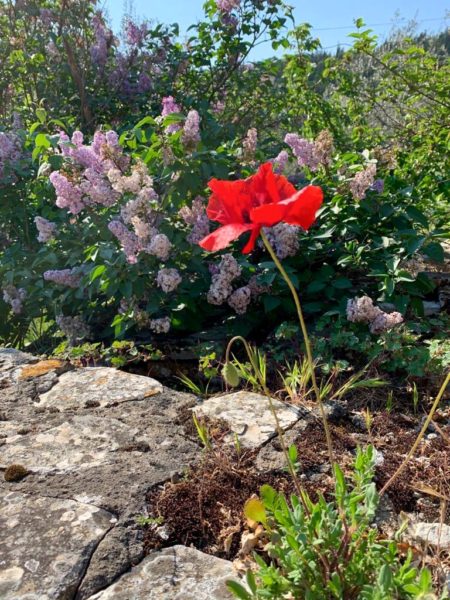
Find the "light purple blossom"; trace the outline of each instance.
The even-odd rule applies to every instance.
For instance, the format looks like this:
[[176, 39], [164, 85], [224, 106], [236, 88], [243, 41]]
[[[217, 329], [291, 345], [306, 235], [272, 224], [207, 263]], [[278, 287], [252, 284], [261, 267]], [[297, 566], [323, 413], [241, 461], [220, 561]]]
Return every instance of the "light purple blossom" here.
[[315, 171], [318, 169], [320, 162], [318, 156], [316, 155], [314, 142], [302, 138], [294, 133], [288, 133], [285, 137], [285, 142], [292, 150], [294, 155], [297, 159], [298, 165], [301, 167], [308, 167], [311, 171]]
[[[164, 117], [174, 113], [180, 113], [182, 108], [177, 104], [172, 96], [162, 98], [162, 110], [161, 115]], [[166, 130], [168, 134], [174, 133], [181, 128], [180, 124], [176, 123], [167, 126]]]
[[248, 130], [246, 137], [243, 142], [243, 156], [245, 160], [249, 161], [253, 160], [256, 152], [258, 136], [257, 128], [252, 128]]
[[264, 231], [269, 240], [269, 241], [274, 248], [278, 258], [282, 259], [296, 255], [299, 249], [299, 234], [300, 228], [296, 226], [285, 223], [279, 223], [274, 226], [269, 228], [264, 228]]
[[374, 184], [374, 180], [376, 173], [376, 163], [369, 163], [369, 165], [363, 170], [357, 173], [351, 181], [350, 184], [350, 190], [354, 199], [358, 201], [364, 199], [366, 195], [367, 190]]
[[7, 285], [3, 290], [3, 298], [4, 302], [10, 305], [12, 310], [14, 314], [21, 314], [23, 309], [23, 303], [27, 295], [25, 288], [17, 288], [13, 285]]
[[184, 220], [186, 224], [191, 225], [192, 227], [187, 239], [191, 244], [196, 245], [210, 232], [210, 222], [206, 212], [204, 201], [199, 195], [193, 200], [191, 208], [187, 206], [182, 207], [179, 212], [180, 217]]
[[172, 292], [178, 287], [182, 280], [181, 276], [177, 270], [173, 268], [165, 268], [159, 270], [157, 274], [156, 283], [161, 288], [163, 292], [168, 293]]
[[195, 110], [190, 110], [187, 116], [184, 124], [182, 136], [182, 140], [185, 146], [191, 147], [195, 147], [200, 140], [200, 118], [199, 113]]
[[376, 334], [384, 333], [395, 326], [403, 322], [403, 316], [398, 312], [386, 313], [378, 307], [374, 306], [372, 299], [366, 295], [360, 298], [349, 299], [347, 303], [347, 319], [352, 322], [359, 323], [365, 323], [369, 324], [371, 333]]
[[234, 309], [237, 314], [241, 315], [246, 313], [249, 303], [250, 305], [252, 295], [250, 287], [246, 286], [237, 289], [229, 296], [228, 301], [229, 306]]
[[375, 180], [371, 187], [372, 190], [379, 194], [382, 194], [384, 191], [384, 186], [385, 184], [384, 179], [378, 178], [380, 179]]
[[156, 234], [151, 240], [149, 245], [147, 246], [146, 250], [149, 254], [153, 255], [158, 258], [162, 261], [166, 261], [169, 257], [172, 246], [171, 242], [165, 234]]
[[75, 267], [71, 269], [55, 270], [49, 270], [44, 272], [43, 275], [44, 280], [52, 282], [72, 288], [76, 288], [79, 286], [82, 275]]
[[240, 3], [240, 0], [216, 0], [216, 5], [218, 9], [219, 10], [224, 13], [228, 13], [235, 9], [239, 7]]
[[283, 173], [286, 168], [287, 165], [289, 160], [289, 155], [287, 151], [283, 150], [282, 150], [272, 162], [273, 164], [273, 169], [275, 173], [279, 174]]
[[370, 325], [370, 329], [371, 333], [376, 334], [384, 333], [399, 324], [403, 323], [403, 316], [398, 312], [387, 313], [382, 311], [372, 322]]
[[140, 25], [138, 25], [130, 19], [128, 19], [125, 25], [125, 40], [128, 45], [133, 46], [141, 46], [148, 32], [148, 26], [145, 22]]
[[142, 248], [138, 238], [135, 233], [134, 233], [127, 228], [125, 224], [118, 220], [113, 220], [108, 224], [108, 228], [111, 232], [119, 241], [127, 260], [131, 264], [137, 264], [137, 257]]
[[159, 334], [163, 333], [167, 333], [170, 329], [171, 322], [169, 317], [162, 317], [164, 318], [151, 319], [150, 322], [150, 329], [152, 329], [155, 333]]
[[45, 243], [49, 241], [54, 238], [57, 230], [56, 224], [40, 216], [36, 216], [34, 220], [38, 233], [37, 238], [39, 242]]

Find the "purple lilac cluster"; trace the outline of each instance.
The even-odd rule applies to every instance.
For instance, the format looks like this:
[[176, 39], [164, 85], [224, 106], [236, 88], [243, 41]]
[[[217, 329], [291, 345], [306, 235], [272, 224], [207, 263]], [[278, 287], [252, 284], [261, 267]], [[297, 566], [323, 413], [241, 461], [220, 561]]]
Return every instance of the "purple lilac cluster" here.
[[212, 275], [212, 282], [207, 295], [207, 299], [210, 304], [217, 305], [223, 304], [233, 292], [232, 281], [241, 275], [241, 268], [235, 258], [230, 254], [224, 254], [215, 273]]
[[299, 249], [299, 234], [300, 228], [296, 226], [283, 223], [279, 223], [271, 228], [264, 228], [264, 231], [269, 241], [275, 250], [278, 258], [282, 259], [296, 255]]
[[125, 40], [128, 45], [133, 46], [141, 46], [143, 43], [148, 32], [148, 26], [146, 22], [145, 22], [140, 25], [138, 25], [131, 20], [132, 19], [127, 19], [125, 26]]
[[242, 286], [244, 287], [237, 288], [229, 297], [227, 301], [229, 306], [234, 309], [237, 314], [241, 315], [246, 313], [248, 306], [251, 302], [252, 294], [251, 288], [248, 286]]
[[70, 346], [74, 345], [78, 342], [90, 337], [91, 333], [90, 328], [80, 315], [78, 315], [73, 317], [69, 316], [60, 315], [56, 317], [56, 322], [59, 328], [67, 338]]
[[314, 142], [300, 137], [297, 133], [288, 133], [285, 137], [285, 143], [291, 148], [293, 153], [297, 160], [299, 166], [308, 168], [312, 171], [317, 171], [320, 165], [327, 166], [330, 164], [332, 155], [334, 149], [332, 136], [328, 130], [322, 130]]
[[120, 197], [120, 193], [114, 189], [107, 176], [110, 171], [126, 169], [130, 160], [123, 154], [118, 142], [118, 135], [112, 131], [105, 133], [97, 131], [90, 146], [83, 144], [83, 134], [79, 131], [75, 131], [70, 141], [66, 133], [61, 133], [59, 143], [63, 156], [67, 159], [63, 169], [59, 171], [54, 171], [50, 176], [50, 180], [54, 187], [57, 195], [56, 204], [59, 208], [65, 208], [70, 214], [79, 214], [84, 208], [93, 206], [97, 204], [109, 207], [115, 204]]
[[[169, 96], [162, 99], [162, 109], [161, 116], [164, 117], [176, 113], [180, 113], [181, 109], [179, 105], [174, 100], [173, 96]], [[175, 123], [167, 126], [166, 131], [169, 134], [177, 132], [181, 127], [179, 124]]]
[[201, 138], [200, 135], [200, 118], [199, 113], [195, 110], [190, 110], [186, 118], [183, 129], [182, 136], [182, 140], [184, 145], [189, 148], [195, 148]]
[[169, 293], [175, 291], [179, 285], [181, 283], [182, 279], [177, 269], [171, 268], [163, 268], [158, 271], [156, 281], [157, 285], [161, 288], [164, 293]]
[[375, 306], [371, 298], [367, 296], [362, 296], [364, 297], [348, 299], [346, 312], [348, 321], [356, 323], [365, 323], [369, 324], [371, 333], [376, 334], [380, 334], [403, 322], [403, 316], [398, 312], [394, 312], [388, 313]]
[[353, 197], [355, 200], [359, 201], [365, 198], [367, 190], [373, 186], [376, 173], [376, 165], [373, 161], [363, 170], [357, 173], [351, 181], [349, 186]]
[[289, 159], [289, 155], [287, 151], [283, 150], [273, 159], [272, 158], [273, 169], [275, 173], [280, 174], [284, 172], [287, 166]]
[[153, 209], [157, 206], [158, 197], [153, 187], [153, 180], [148, 174], [146, 166], [141, 162], [137, 162], [132, 168], [131, 176], [122, 175], [118, 169], [108, 171], [108, 178], [112, 184], [114, 190], [121, 194], [129, 193], [134, 195], [121, 209], [120, 217], [111, 221], [108, 227], [113, 234], [120, 242], [129, 263], [133, 264], [137, 262], [139, 254], [143, 252], [154, 256], [163, 262], [168, 259], [172, 246], [171, 242], [165, 234], [160, 233], [156, 227], [157, 212]]
[[224, 13], [228, 13], [237, 8], [240, 6], [240, 0], [216, 0], [216, 5], [218, 9], [219, 10]]
[[316, 171], [318, 168], [320, 163], [315, 151], [315, 142], [307, 140], [294, 133], [288, 133], [285, 137], [285, 143], [291, 148], [294, 155], [297, 159], [298, 165], [301, 167], [307, 167], [312, 171]]
[[101, 71], [105, 68], [108, 56], [108, 50], [115, 41], [112, 31], [108, 28], [106, 26], [101, 12], [97, 12], [92, 19], [92, 24], [95, 38], [95, 42], [90, 49], [91, 59], [94, 65]]
[[381, 194], [384, 192], [384, 188], [385, 184], [384, 179], [383, 179], [380, 178], [375, 180], [371, 187], [371, 190], [375, 191], [376, 193]]
[[56, 224], [40, 216], [35, 216], [34, 220], [38, 233], [37, 240], [40, 242], [45, 243], [49, 241], [55, 237], [57, 230]]
[[249, 129], [243, 142], [243, 156], [244, 160], [248, 161], [252, 161], [254, 159], [257, 147], [258, 133], [256, 128]]
[[163, 317], [161, 318], [151, 319], [149, 325], [151, 330], [158, 334], [167, 333], [169, 332], [171, 324], [170, 317]]
[[21, 314], [23, 307], [23, 303], [27, 295], [26, 290], [22, 288], [17, 288], [13, 285], [7, 285], [3, 290], [3, 298], [4, 302], [10, 305], [12, 310], [14, 314]]
[[179, 214], [186, 224], [191, 226], [191, 230], [187, 238], [188, 242], [196, 246], [210, 231], [210, 222], [206, 213], [204, 201], [202, 197], [198, 196], [192, 201], [192, 207], [185, 206], [180, 209]]
[[43, 275], [44, 280], [75, 289], [75, 288], [79, 287], [82, 275], [76, 267], [71, 269], [55, 270], [49, 270], [44, 272]]
[[17, 134], [10, 132], [0, 132], [0, 181], [5, 175], [7, 170], [16, 162], [21, 159], [22, 155], [21, 141], [19, 136]]

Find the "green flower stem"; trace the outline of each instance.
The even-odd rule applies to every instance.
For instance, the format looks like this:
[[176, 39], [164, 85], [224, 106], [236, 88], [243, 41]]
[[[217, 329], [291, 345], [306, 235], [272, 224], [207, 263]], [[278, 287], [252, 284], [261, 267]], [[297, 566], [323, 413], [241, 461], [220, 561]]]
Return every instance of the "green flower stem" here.
[[332, 469], [334, 464], [334, 456], [329, 426], [327, 418], [315, 374], [314, 363], [312, 353], [311, 346], [298, 294], [292, 282], [275, 252], [263, 230], [261, 230], [261, 237], [266, 248], [288, 286], [293, 297], [296, 307], [299, 321], [304, 339], [306, 351], [307, 360], [310, 368], [312, 384], [323, 422], [329, 458]]
[[303, 490], [291, 461], [284, 439], [284, 434], [277, 415], [270, 392], [267, 387], [256, 361], [254, 358], [254, 354], [248, 342], [241, 336], [234, 336], [229, 342], [226, 349], [225, 360], [226, 365], [230, 362], [230, 354], [231, 348], [235, 341], [239, 341], [243, 344], [253, 369], [258, 379], [266, 397], [268, 398], [270, 410], [274, 419], [277, 433], [284, 456], [291, 476], [293, 480], [300, 499], [303, 499]]
[[405, 458], [399, 467], [379, 492], [381, 497], [397, 478], [407, 465], [416, 450], [424, 435], [433, 417], [435, 412], [450, 381], [450, 371], [446, 377], [440, 389], [432, 406], [420, 432], [419, 433], [413, 445]]

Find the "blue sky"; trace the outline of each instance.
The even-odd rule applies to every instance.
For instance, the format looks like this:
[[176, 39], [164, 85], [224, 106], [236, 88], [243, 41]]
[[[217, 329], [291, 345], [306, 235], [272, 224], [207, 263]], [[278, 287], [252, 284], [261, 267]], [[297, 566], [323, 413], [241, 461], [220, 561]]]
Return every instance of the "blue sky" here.
[[[373, 25], [372, 29], [382, 37], [389, 32], [394, 21], [402, 25], [411, 19], [417, 20], [419, 30], [438, 31], [443, 30], [449, 23], [450, 0], [381, 0], [361, 2], [361, 0], [291, 0], [287, 2], [295, 8], [294, 12], [297, 23], [308, 22], [314, 27], [314, 35], [320, 38], [323, 47], [332, 49], [338, 44], [348, 43], [347, 34], [352, 31], [352, 25], [355, 18], [362, 17], [368, 25]], [[133, 0], [131, 4], [130, 0], [102, 0], [110, 17], [114, 30], [118, 32], [124, 11], [129, 11], [131, 5], [131, 11], [135, 16], [166, 23], [178, 22], [182, 32], [202, 17], [203, 0]], [[272, 55], [273, 52], [269, 44], [259, 48], [252, 58], [257, 59]]]

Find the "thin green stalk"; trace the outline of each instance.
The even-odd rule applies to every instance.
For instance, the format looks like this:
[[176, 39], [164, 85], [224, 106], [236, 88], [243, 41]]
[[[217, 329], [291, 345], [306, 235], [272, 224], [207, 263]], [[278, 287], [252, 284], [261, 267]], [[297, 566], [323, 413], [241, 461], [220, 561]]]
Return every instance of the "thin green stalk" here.
[[299, 321], [304, 339], [307, 358], [311, 373], [311, 379], [316, 398], [320, 411], [323, 423], [325, 433], [328, 452], [330, 462], [332, 469], [334, 464], [334, 456], [329, 426], [317, 381], [315, 376], [315, 372], [311, 346], [298, 294], [294, 286], [263, 230], [261, 230], [261, 237], [265, 246], [289, 288], [293, 297], [296, 307]]
[[302, 497], [302, 487], [293, 467], [289, 454], [284, 441], [284, 434], [277, 415], [270, 392], [266, 385], [263, 377], [254, 358], [253, 352], [247, 341], [241, 336], [234, 336], [229, 342], [226, 349], [225, 360], [227, 365], [230, 361], [230, 353], [232, 345], [236, 341], [241, 341], [244, 346], [249, 359], [266, 397], [268, 398], [270, 410], [274, 419], [277, 433], [284, 456], [289, 470], [300, 498]]
[[380, 496], [384, 494], [386, 491], [393, 483], [404, 469], [415, 452], [433, 418], [435, 412], [441, 400], [446, 388], [450, 381], [450, 371], [446, 377], [440, 389], [432, 406], [420, 432], [419, 433], [413, 445], [405, 458], [399, 467], [383, 487], [380, 491]]

